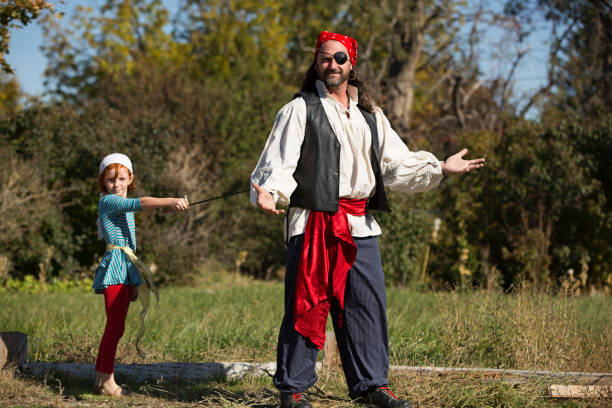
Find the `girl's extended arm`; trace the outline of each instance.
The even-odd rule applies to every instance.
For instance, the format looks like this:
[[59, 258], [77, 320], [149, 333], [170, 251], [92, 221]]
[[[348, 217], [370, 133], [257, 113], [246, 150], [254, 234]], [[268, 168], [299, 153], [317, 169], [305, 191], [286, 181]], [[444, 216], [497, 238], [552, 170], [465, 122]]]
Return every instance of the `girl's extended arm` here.
[[143, 210], [163, 208], [169, 208], [176, 211], [183, 211], [189, 209], [189, 203], [186, 199], [182, 198], [167, 198], [145, 197], [140, 198], [141, 205]]

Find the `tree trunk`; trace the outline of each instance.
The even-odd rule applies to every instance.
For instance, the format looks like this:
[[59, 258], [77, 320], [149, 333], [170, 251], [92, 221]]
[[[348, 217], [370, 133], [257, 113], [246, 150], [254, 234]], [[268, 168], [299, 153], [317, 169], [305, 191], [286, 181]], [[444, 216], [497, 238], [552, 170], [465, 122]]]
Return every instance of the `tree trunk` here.
[[411, 1], [408, 10], [401, 10], [402, 13], [406, 13], [406, 18], [399, 18], [394, 27], [392, 53], [390, 57], [388, 84], [389, 94], [389, 118], [395, 128], [401, 133], [407, 131], [410, 125], [414, 98], [414, 86], [415, 74], [424, 44], [424, 34], [423, 30], [425, 21], [424, 6], [424, 0]]

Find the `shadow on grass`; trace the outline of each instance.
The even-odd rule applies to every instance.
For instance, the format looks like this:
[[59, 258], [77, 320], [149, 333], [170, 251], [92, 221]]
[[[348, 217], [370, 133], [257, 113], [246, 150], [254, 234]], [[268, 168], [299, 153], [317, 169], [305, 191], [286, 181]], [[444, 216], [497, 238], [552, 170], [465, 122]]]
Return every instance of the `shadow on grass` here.
[[[49, 372], [44, 375], [43, 385], [67, 402], [91, 402], [107, 400], [115, 401], [123, 406], [128, 405], [164, 406], [179, 403], [195, 403], [213, 406], [222, 406], [227, 404], [260, 408], [270, 408], [279, 406], [278, 393], [266, 384], [266, 378], [247, 378], [239, 380], [231, 380], [220, 377], [196, 382], [181, 380], [168, 381], [163, 379], [142, 381], [137, 381], [123, 375], [116, 375], [116, 382], [130, 392], [129, 396], [119, 399], [94, 394], [93, 383], [90, 379], [77, 378], [60, 372]], [[25, 377], [37, 382], [41, 379], [25, 375]]]
[[[196, 376], [192, 373], [186, 375], [184, 371], [170, 376], [168, 370], [164, 373], [171, 378], [151, 377], [151, 370], [160, 365], [117, 365], [119, 369], [115, 373], [116, 382], [133, 394], [121, 399], [121, 406], [141, 405], [154, 406], [163, 406], [199, 404], [210, 406], [240, 406], [260, 408], [279, 407], [279, 393], [272, 385], [271, 374], [268, 370], [264, 370], [265, 375], [251, 371], [239, 377], [228, 377], [227, 364], [205, 363], [206, 368], [210, 368], [212, 364], [218, 369], [215, 374], [205, 379], [195, 380]], [[34, 370], [32, 365], [22, 373], [29, 377], [35, 376], [38, 381], [43, 380], [44, 385], [65, 401], [92, 403], [113, 400], [107, 396], [101, 396], [93, 394], [93, 382], [94, 368], [92, 364], [54, 363], [55, 369]], [[329, 395], [316, 386], [306, 393], [308, 399], [320, 406], [354, 406], [348, 398], [340, 398]], [[188, 364], [170, 363], [162, 366], [180, 367]], [[189, 367], [203, 368], [204, 364], [196, 363], [189, 363]], [[131, 372], [127, 368], [134, 368]]]

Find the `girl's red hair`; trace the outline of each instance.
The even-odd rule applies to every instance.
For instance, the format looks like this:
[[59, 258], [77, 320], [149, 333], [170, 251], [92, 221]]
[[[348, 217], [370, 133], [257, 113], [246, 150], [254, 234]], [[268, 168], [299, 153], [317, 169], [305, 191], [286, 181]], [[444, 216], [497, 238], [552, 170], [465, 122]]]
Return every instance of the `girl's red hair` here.
[[[112, 169], [116, 170], [116, 175], [121, 168], [126, 169], [128, 176], [131, 176], [131, 173], [129, 169], [121, 164], [117, 163], [112, 163], [105, 168], [103, 172], [99, 175], [98, 182], [99, 188], [102, 193], [108, 193], [104, 185], [105, 175]], [[133, 180], [128, 187], [128, 193], [135, 190], [135, 184]]]

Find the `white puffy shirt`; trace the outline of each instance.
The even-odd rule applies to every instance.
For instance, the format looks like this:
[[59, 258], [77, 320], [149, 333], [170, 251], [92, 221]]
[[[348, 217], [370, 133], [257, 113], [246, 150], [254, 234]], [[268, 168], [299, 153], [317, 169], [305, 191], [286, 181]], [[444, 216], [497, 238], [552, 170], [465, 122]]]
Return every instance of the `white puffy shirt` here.
[[[370, 159], [371, 131], [357, 105], [358, 97], [356, 88], [352, 86], [348, 87], [350, 105], [348, 109], [329, 93], [323, 82], [317, 80], [316, 85], [325, 113], [340, 144], [340, 163], [339, 190], [341, 198], [362, 199], [370, 197], [374, 194], [376, 184]], [[298, 163], [302, 143], [304, 139], [307, 115], [306, 104], [303, 98], [295, 98], [284, 106], [278, 113], [267, 141], [258, 163], [251, 177], [251, 182], [261, 186], [272, 194], [276, 203], [287, 206], [290, 204], [290, 197], [297, 186], [293, 175]], [[426, 191], [436, 187], [442, 178], [441, 162], [431, 153], [423, 151], [411, 152], [393, 129], [380, 108], [376, 107], [374, 112], [376, 120], [381, 156], [381, 168], [384, 185], [393, 190], [410, 193]], [[369, 212], [365, 217], [348, 216], [353, 237], [364, 237], [380, 235], [382, 230]], [[304, 233], [309, 213], [308, 209], [292, 207], [288, 213], [288, 221], [285, 236], [290, 237]], [[255, 204], [257, 199], [257, 192], [251, 186], [251, 202]]]

